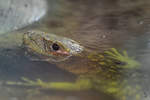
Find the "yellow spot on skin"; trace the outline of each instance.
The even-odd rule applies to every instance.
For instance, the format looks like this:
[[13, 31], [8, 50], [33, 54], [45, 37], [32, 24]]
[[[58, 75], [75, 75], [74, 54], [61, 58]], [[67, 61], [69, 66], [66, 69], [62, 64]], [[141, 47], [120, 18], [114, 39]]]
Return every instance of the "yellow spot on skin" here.
[[97, 59], [92, 58], [91, 60], [96, 62], [97, 61], [99, 60]]
[[109, 93], [115, 93], [119, 90], [116, 88], [115, 88], [111, 87], [113, 88], [108, 88], [107, 91]]
[[102, 55], [97, 55], [101, 58], [104, 58], [104, 56]]
[[100, 65], [105, 65], [105, 62], [99, 62]]

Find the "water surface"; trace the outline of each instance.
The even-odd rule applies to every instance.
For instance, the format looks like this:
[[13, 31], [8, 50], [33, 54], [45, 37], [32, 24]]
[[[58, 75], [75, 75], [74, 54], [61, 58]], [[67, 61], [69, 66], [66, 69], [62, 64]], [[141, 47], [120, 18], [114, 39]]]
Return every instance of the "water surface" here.
[[[48, 6], [49, 6], [47, 14], [39, 21], [18, 31], [25, 31], [29, 29], [39, 29], [51, 33], [55, 33], [55, 34], [68, 37], [80, 42], [86, 49], [89, 53], [96, 52], [103, 52], [103, 51], [113, 47], [119, 50], [126, 50], [130, 56], [134, 56], [138, 62], [142, 63], [141, 64], [140, 68], [131, 70], [130, 69], [129, 73], [124, 73], [124, 80], [128, 80], [128, 84], [124, 86], [123, 90], [124, 89], [129, 87], [134, 88], [137, 84], [141, 89], [134, 93], [122, 95], [122, 100], [149, 100], [150, 98], [149, 93], [150, 95], [149, 84], [150, 80], [149, 67], [150, 63], [149, 60], [150, 54], [149, 50], [150, 46], [149, 43], [150, 41], [149, 36], [150, 17], [149, 10], [150, 2], [146, 0], [98, 0], [63, 0], [65, 1], [57, 0], [54, 1], [48, 0]], [[21, 81], [21, 77], [26, 77], [32, 80], [39, 78], [45, 81], [64, 82], [74, 82], [80, 74], [83, 74], [90, 71], [94, 67], [87, 64], [91, 62], [87, 58], [87, 53], [83, 53], [85, 57], [73, 57], [64, 62], [58, 64], [46, 62], [38, 61], [40, 62], [34, 62], [29, 59], [24, 55], [23, 50], [16, 46], [15, 48], [11, 49], [2, 48], [1, 52], [0, 61], [0, 79], [3, 81]], [[115, 96], [108, 93], [104, 93], [105, 91], [98, 92], [93, 90], [85, 91], [77, 91], [79, 92], [72, 91], [68, 92], [64, 91], [57, 91], [53, 90], [45, 91], [36, 91], [36, 88], [26, 87], [10, 86], [0, 87], [1, 92], [0, 97], [4, 100], [42, 100], [40, 99], [49, 100], [94, 100], [113, 100], [118, 100], [118, 98], [113, 99]], [[1, 42], [0, 44], [9, 42], [9, 38], [8, 41]], [[27, 90], [34, 90], [31, 92], [27, 92]], [[140, 99], [137, 97], [140, 93]], [[22, 40], [17, 38], [16, 38], [16, 40]], [[9, 43], [10, 46], [13, 43]]]

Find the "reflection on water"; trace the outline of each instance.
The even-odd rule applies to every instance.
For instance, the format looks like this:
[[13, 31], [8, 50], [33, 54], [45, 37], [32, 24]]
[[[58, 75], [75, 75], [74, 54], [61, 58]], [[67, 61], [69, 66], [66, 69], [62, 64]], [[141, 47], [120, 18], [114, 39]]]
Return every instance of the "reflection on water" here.
[[[9, 49], [4, 48], [0, 52], [1, 56], [0, 57], [0, 92], [1, 90], [0, 98], [4, 100], [42, 100], [40, 99], [49, 100], [49, 99], [56, 100], [93, 100], [91, 99], [97, 100], [101, 99], [106, 100], [112, 100], [113, 96], [119, 96], [123, 100], [149, 100], [150, 96], [149, 95], [150, 92], [149, 87], [149, 53], [149, 16], [149, 8], [150, 2], [146, 0], [94, 0], [63, 0], [65, 1], [57, 0], [48, 0], [51, 9], [45, 17], [44, 19], [38, 22], [31, 26], [17, 32], [21, 35], [21, 31], [25, 31], [32, 28], [37, 28], [41, 30], [59, 35], [65, 36], [80, 42], [86, 49], [83, 53], [82, 57], [73, 57], [68, 60], [61, 63], [57, 63], [41, 62], [40, 61], [36, 62], [32, 61], [24, 56], [24, 51], [21, 50], [19, 42], [14, 43], [11, 41], [19, 41], [22, 39], [14, 33], [4, 39], [1, 36], [1, 42], [0, 46], [8, 45]], [[102, 73], [109, 72], [111, 69], [107, 69], [100, 72], [98, 68], [102, 68], [102, 63], [94, 62], [89, 60], [87, 56], [93, 53], [99, 53], [112, 47], [123, 50], [127, 50], [128, 54], [135, 57], [142, 65], [138, 68], [126, 70], [121, 74], [121, 78], [117, 78], [117, 81], [107, 79], [110, 73], [102, 75]], [[84, 77], [88, 73], [90, 73], [89, 76], [96, 84], [92, 86], [98, 88], [100, 92], [94, 90], [80, 91], [75, 91], [49, 90], [42, 89], [38, 91], [37, 87], [27, 86], [7, 86], [2, 83], [8, 81], [13, 81], [22, 82], [22, 76], [32, 80], [40, 79], [45, 82], [70, 82], [74, 83]], [[97, 78], [96, 69], [100, 73], [101, 78]], [[104, 86], [99, 89], [99, 85], [100, 84]], [[97, 82], [101, 82], [98, 85], [97, 86]], [[81, 78], [78, 76], [83, 76]], [[12, 36], [16, 36], [15, 38]], [[115, 98], [118, 100], [119, 98]]]

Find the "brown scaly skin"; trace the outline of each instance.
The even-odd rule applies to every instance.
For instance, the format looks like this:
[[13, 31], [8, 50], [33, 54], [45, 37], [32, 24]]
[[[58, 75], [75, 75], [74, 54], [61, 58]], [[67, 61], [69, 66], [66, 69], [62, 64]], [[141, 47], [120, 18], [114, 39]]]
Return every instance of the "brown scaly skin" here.
[[[76, 42], [70, 39], [65, 38], [56, 36], [56, 35], [51, 34], [47, 34], [39, 31], [32, 31], [24, 34], [23, 46], [28, 50], [26, 51], [39, 58], [38, 59], [38, 60], [49, 61], [49, 62], [53, 61], [58, 63], [61, 68], [73, 73], [79, 76], [77, 79], [74, 83], [66, 82], [45, 82], [39, 79], [36, 81], [29, 80], [28, 78], [24, 78], [22, 79], [26, 82], [7, 82], [7, 84], [12, 85], [21, 85], [34, 86], [38, 86], [42, 88], [51, 89], [63, 90], [68, 91], [73, 91], [88, 90], [93, 89], [97, 91], [102, 91], [108, 94], [112, 94], [113, 95], [121, 100], [127, 100], [125, 95], [134, 96], [136, 93], [136, 100], [139, 100], [141, 94], [136, 91], [140, 91], [140, 87], [138, 85], [132, 86], [128, 85], [128, 80], [124, 79], [123, 78], [123, 74], [126, 73], [126, 69], [129, 70], [135, 68], [140, 64], [134, 60], [135, 59], [129, 57], [125, 51], [121, 53], [119, 53], [116, 49], [112, 48], [111, 50], [106, 51], [102, 53], [87, 53], [83, 56], [73, 56], [71, 55], [76, 55], [82, 51], [83, 47], [81, 46]], [[52, 44], [57, 43], [60, 47], [59, 52], [52, 49]], [[65, 59], [69, 58], [70, 56], [70, 61]], [[129, 95], [128, 91], [132, 91]], [[64, 63], [60, 61], [63, 61], [66, 60]], [[71, 45], [70, 43], [71, 40]]]
[[[87, 53], [85, 49], [83, 52], [83, 47], [79, 45], [79, 43], [73, 40], [63, 37], [52, 34], [47, 33], [35, 30], [33, 30], [25, 33], [23, 39], [23, 45], [27, 51], [27, 52], [31, 54], [30, 58], [33, 60], [47, 61], [50, 62], [57, 62], [61, 68], [64, 69], [68, 70], [68, 71], [73, 73], [78, 74], [92, 73], [98, 70], [98, 71], [107, 72], [107, 74], [113, 73], [112, 75], [120, 73], [120, 69], [125, 68], [132, 68], [140, 65], [133, 59], [131, 58], [127, 55], [127, 52], [123, 51], [123, 54], [120, 53], [115, 49], [114, 48], [109, 51], [105, 51], [104, 53]], [[52, 48], [53, 44], [57, 44], [59, 46], [59, 50], [55, 50]], [[73, 56], [76, 55], [82, 54], [82, 56]], [[68, 60], [67, 60], [69, 57], [72, 57]], [[61, 62], [65, 60], [65, 62]]]
[[58, 62], [63, 61], [72, 56], [82, 52], [83, 51], [83, 47], [79, 45], [79, 43], [73, 40], [63, 37], [54, 35], [55, 34], [51, 34], [39, 31], [31, 30], [33, 31], [29, 31], [24, 34], [23, 41], [23, 46], [28, 50], [26, 51], [34, 54], [39, 57], [38, 58], [38, 59], [44, 61], [54, 62]]
[[[29, 31], [25, 33], [24, 32], [23, 41], [23, 46], [29, 57], [29, 59], [36, 61], [46, 61], [48, 62], [57, 64], [59, 68], [64, 69], [72, 73], [77, 74], [84, 74], [92, 70], [93, 70], [93, 66], [90, 65], [86, 62], [89, 62], [89, 59], [84, 55], [88, 55], [87, 54], [83, 54], [87, 51], [85, 50], [83, 51], [84, 48], [77, 42], [73, 40], [64, 37], [53, 35], [55, 34], [46, 33], [41, 31], [35, 30], [31, 30], [33, 31]], [[53, 50], [52, 46], [54, 43], [58, 44], [60, 48], [57, 51]], [[88, 66], [90, 67], [87, 67]]]

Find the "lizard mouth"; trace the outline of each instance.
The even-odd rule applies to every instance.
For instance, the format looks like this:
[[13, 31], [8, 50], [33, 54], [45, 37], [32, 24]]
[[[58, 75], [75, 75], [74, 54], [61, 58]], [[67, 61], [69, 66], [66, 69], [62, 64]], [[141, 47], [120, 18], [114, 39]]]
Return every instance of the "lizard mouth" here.
[[71, 54], [70, 53], [66, 51], [59, 50], [51, 53], [54, 55], [59, 56], [59, 55], [64, 56], [70, 56]]

